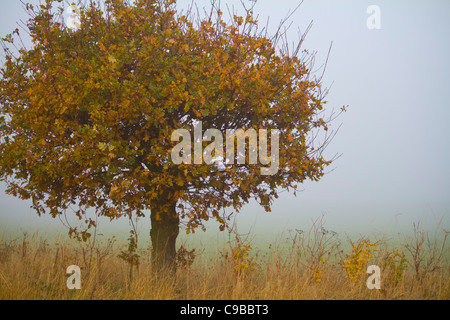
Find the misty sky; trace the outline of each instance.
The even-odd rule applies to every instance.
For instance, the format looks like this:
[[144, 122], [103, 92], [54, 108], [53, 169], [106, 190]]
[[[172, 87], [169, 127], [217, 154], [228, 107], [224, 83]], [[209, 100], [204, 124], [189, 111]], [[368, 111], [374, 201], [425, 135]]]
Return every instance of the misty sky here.
[[[304, 190], [296, 196], [285, 192], [274, 203], [270, 214], [254, 203], [247, 205], [239, 215], [238, 222], [242, 232], [251, 227], [259, 234], [274, 234], [290, 228], [304, 229], [308, 222], [325, 214], [326, 227], [341, 232], [377, 233], [412, 230], [412, 222], [419, 221], [434, 228], [442, 218], [442, 227], [450, 231], [450, 142], [450, 128], [448, 124], [450, 117], [450, 64], [448, 60], [450, 53], [450, 1], [424, 1], [306, 0], [291, 18], [292, 24], [288, 33], [289, 41], [298, 41], [298, 30], [303, 32], [312, 20], [313, 25], [302, 48], [317, 52], [316, 64], [318, 68], [324, 63], [329, 46], [333, 44], [323, 81], [326, 86], [333, 84], [327, 97], [327, 107], [337, 111], [344, 105], [348, 105], [348, 111], [335, 121], [331, 129], [343, 125], [325, 154], [330, 157], [338, 153], [342, 155], [331, 167], [321, 181], [302, 185]], [[5, 184], [0, 184], [0, 230], [32, 230], [52, 228], [65, 232], [60, 222], [47, 217], [39, 217], [28, 207], [30, 203], [5, 195]], [[265, 25], [269, 16], [270, 30], [275, 30], [282, 18], [300, 2], [289, 0], [259, 0], [254, 7], [255, 14], [259, 15], [261, 24]], [[0, 14], [0, 35], [5, 36], [16, 28], [16, 21], [27, 18], [20, 1], [3, 1]], [[381, 10], [381, 30], [368, 30], [366, 23], [369, 15], [366, 11], [369, 5], [378, 5]], [[222, 7], [234, 5], [237, 11], [242, 13], [240, 1], [221, 0]], [[140, 224], [143, 234], [148, 237], [149, 217]], [[125, 221], [121, 224], [112, 224], [119, 230], [127, 230], [129, 224]], [[195, 1], [200, 8], [207, 5], [210, 1]], [[192, 1], [178, 1], [181, 8]], [[211, 233], [218, 230], [218, 224], [212, 224]], [[103, 223], [99, 226], [106, 229], [109, 223]], [[253, 2], [242, 0], [250, 6]]]

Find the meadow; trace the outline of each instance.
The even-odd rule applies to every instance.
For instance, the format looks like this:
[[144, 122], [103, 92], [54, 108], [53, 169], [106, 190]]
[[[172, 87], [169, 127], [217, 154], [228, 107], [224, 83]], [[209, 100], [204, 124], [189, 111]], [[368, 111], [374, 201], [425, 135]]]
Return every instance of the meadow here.
[[[188, 242], [179, 243], [176, 274], [154, 274], [150, 260], [151, 247], [136, 246], [133, 235], [125, 242], [112, 238], [100, 241], [92, 238], [85, 243], [65, 238], [49, 241], [41, 237], [39, 233], [22, 235], [13, 239], [2, 238], [0, 246], [0, 299], [24, 300], [33, 299], [91, 299], [95, 300], [104, 299], [223, 300], [248, 299], [252, 300], [357, 299], [395, 299], [446, 300], [450, 298], [450, 255], [446, 232], [442, 228], [432, 233], [422, 230], [419, 224], [415, 224], [410, 235], [399, 235], [387, 237], [362, 236], [354, 240], [327, 229], [322, 220], [317, 218], [308, 230], [289, 231], [277, 240], [263, 248], [255, 246], [249, 235], [244, 236], [230, 231], [228, 240], [223, 247], [210, 250], [190, 247]], [[81, 290], [68, 290], [66, 268], [74, 264], [81, 268]], [[368, 265], [376, 265], [380, 267], [381, 289], [368, 289]]]

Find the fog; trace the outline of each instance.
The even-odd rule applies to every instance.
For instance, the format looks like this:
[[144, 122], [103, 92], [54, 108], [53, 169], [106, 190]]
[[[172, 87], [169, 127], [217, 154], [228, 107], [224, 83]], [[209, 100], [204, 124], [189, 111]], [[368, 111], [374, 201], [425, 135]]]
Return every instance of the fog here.
[[[341, 155], [327, 170], [327, 174], [318, 182], [308, 182], [301, 186], [302, 191], [295, 196], [291, 193], [283, 193], [274, 202], [270, 214], [253, 202], [245, 206], [237, 216], [239, 232], [251, 231], [259, 237], [275, 237], [287, 229], [303, 229], [313, 220], [324, 214], [327, 228], [338, 232], [359, 233], [391, 233], [412, 231], [413, 222], [421, 222], [423, 226], [434, 230], [438, 226], [450, 230], [450, 170], [448, 162], [450, 155], [450, 127], [448, 123], [450, 116], [450, 66], [449, 61], [450, 1], [342, 1], [306, 0], [290, 18], [289, 41], [298, 42], [298, 31], [304, 32], [312, 20], [313, 24], [302, 47], [317, 52], [316, 65], [319, 72], [326, 60], [331, 43], [332, 47], [323, 79], [324, 85], [330, 87], [326, 106], [330, 112], [348, 105], [347, 112], [335, 120], [331, 129], [341, 128], [324, 154], [330, 158], [337, 154]], [[29, 203], [5, 194], [5, 185], [0, 182], [0, 231], [13, 232], [42, 230], [66, 232], [60, 221], [49, 217], [38, 217], [29, 207]], [[260, 24], [265, 26], [268, 16], [271, 33], [277, 28], [280, 20], [300, 2], [290, 0], [258, 0], [253, 10], [260, 16]], [[1, 4], [0, 34], [4, 36], [16, 28], [15, 22], [26, 17], [19, 1], [10, 1]], [[125, 220], [117, 223], [101, 222], [100, 228], [103, 233], [126, 234], [130, 228]], [[369, 5], [377, 5], [380, 9], [381, 29], [369, 29], [366, 24], [371, 15], [366, 12]], [[209, 222], [207, 234], [200, 231], [186, 238], [217, 237], [218, 224]], [[139, 221], [139, 229], [143, 237], [148, 240], [149, 217]], [[240, 1], [222, 1], [222, 6], [233, 5], [242, 14]], [[200, 9], [210, 1], [195, 1]], [[182, 8], [192, 1], [179, 1]], [[243, 0], [249, 6], [254, 2]]]

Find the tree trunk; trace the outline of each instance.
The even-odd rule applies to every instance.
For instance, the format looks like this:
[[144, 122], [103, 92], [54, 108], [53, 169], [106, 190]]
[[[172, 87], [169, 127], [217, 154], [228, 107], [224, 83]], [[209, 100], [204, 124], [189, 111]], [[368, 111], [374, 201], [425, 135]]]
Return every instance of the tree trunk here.
[[176, 201], [169, 202], [171, 201], [166, 200], [157, 203], [151, 210], [151, 226], [150, 235], [152, 243], [152, 266], [156, 272], [167, 272], [174, 273], [176, 270], [176, 239], [179, 233], [179, 218], [176, 212]]

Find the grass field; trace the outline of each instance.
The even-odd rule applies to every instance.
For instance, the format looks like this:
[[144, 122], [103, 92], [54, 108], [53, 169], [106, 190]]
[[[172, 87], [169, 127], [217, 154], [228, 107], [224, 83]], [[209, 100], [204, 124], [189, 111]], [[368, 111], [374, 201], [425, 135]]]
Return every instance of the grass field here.
[[[247, 238], [231, 233], [228, 244], [212, 253], [207, 253], [200, 248], [190, 248], [186, 242], [178, 255], [178, 268], [175, 276], [153, 273], [150, 261], [150, 248], [134, 248], [114, 240], [81, 243], [68, 239], [49, 242], [36, 234], [23, 236], [11, 240], [1, 239], [0, 252], [0, 299], [185, 299], [189, 300], [220, 299], [267, 299], [271, 300], [290, 299], [450, 299], [450, 276], [449, 251], [446, 232], [427, 233], [415, 225], [411, 236], [383, 239], [364, 237], [351, 240], [325, 228], [320, 219], [313, 223], [309, 230], [290, 232], [283, 239], [265, 248], [258, 248]], [[71, 264], [81, 267], [81, 290], [69, 290], [66, 285], [69, 275], [66, 270]], [[380, 266], [381, 289], [368, 289], [366, 282], [369, 276], [366, 269], [370, 265]]]

